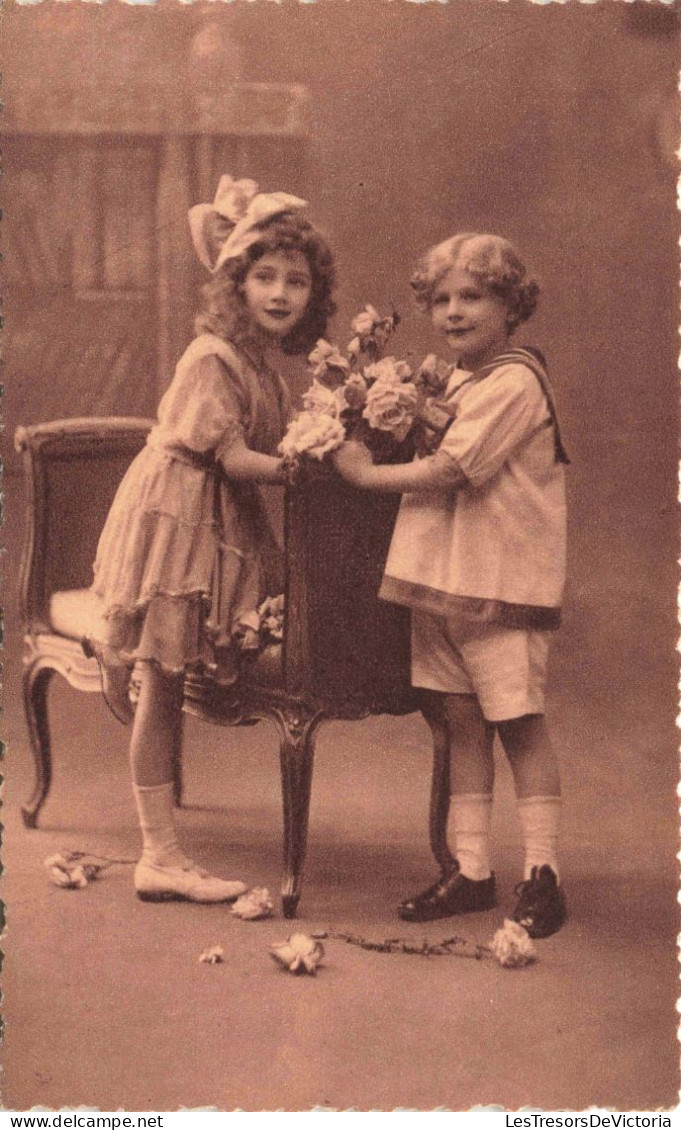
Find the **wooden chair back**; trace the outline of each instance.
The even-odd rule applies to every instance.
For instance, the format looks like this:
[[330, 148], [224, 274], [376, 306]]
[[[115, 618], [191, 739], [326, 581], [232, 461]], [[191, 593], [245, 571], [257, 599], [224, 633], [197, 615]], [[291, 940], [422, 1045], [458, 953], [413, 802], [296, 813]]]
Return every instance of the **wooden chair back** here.
[[153, 421], [138, 418], [113, 417], [70, 419], [17, 428], [14, 445], [23, 457], [27, 495], [25, 543], [20, 572], [20, 611], [26, 631], [30, 634], [50, 631], [49, 599], [57, 591], [89, 588], [97, 541], [116, 490], [132, 459], [144, 445]]

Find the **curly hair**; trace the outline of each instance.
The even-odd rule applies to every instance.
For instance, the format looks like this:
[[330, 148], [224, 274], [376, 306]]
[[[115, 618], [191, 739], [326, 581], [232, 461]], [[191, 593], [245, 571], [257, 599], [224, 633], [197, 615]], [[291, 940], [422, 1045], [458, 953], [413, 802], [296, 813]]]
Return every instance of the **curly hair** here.
[[242, 255], [227, 260], [216, 274], [202, 289], [204, 308], [195, 320], [195, 332], [212, 333], [232, 341], [244, 341], [252, 335], [253, 325], [243, 294], [243, 284], [250, 269], [263, 255], [279, 251], [299, 251], [307, 258], [312, 278], [311, 294], [305, 313], [300, 321], [281, 342], [283, 351], [290, 354], [308, 352], [318, 339], [325, 336], [328, 321], [337, 308], [331, 295], [336, 281], [332, 254], [324, 238], [309, 221], [293, 213], [284, 213], [263, 223], [261, 236]]
[[490, 234], [460, 233], [432, 248], [420, 263], [411, 280], [411, 286], [417, 305], [425, 312], [430, 310], [435, 290], [442, 276], [453, 266], [462, 267], [490, 291], [504, 300], [509, 314], [509, 330], [513, 330], [533, 314], [537, 306], [539, 287], [535, 279], [528, 276], [526, 266], [511, 243], [503, 237]]

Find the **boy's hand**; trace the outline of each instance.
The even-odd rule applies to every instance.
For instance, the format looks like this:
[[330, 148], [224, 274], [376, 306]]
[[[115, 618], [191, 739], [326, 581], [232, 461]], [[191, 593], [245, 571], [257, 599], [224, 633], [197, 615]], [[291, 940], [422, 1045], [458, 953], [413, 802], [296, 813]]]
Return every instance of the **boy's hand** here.
[[416, 416], [414, 434], [416, 442], [416, 450], [421, 458], [437, 451], [448, 428], [452, 423], [456, 413], [455, 409], [442, 402], [429, 397], [420, 408]]
[[367, 477], [366, 471], [374, 465], [371, 455], [365, 444], [351, 440], [343, 443], [330, 457], [337, 471], [351, 484], [361, 486], [365, 484]]
[[429, 398], [419, 411], [418, 417], [434, 432], [444, 433], [451, 424], [456, 414], [456, 410], [445, 403]]

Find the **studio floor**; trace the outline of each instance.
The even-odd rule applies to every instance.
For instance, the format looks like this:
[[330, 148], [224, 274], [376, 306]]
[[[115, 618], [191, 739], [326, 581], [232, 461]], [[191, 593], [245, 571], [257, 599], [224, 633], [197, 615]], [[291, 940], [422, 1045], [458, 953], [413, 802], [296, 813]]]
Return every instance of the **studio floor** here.
[[[523, 860], [509, 772], [500, 756], [493, 832], [500, 907], [491, 912], [419, 927], [398, 922], [396, 903], [434, 878], [426, 830], [430, 764], [427, 728], [418, 716], [328, 724], [317, 743], [307, 867], [297, 923], [276, 916], [260, 922], [236, 921], [227, 907], [141, 904], [132, 892], [132, 864], [119, 863], [83, 890], [61, 890], [49, 883], [42, 861], [63, 847], [134, 861], [139, 842], [126, 768], [127, 733], [110, 716], [99, 696], [79, 694], [55, 677], [50, 698], [55, 765], [55, 782], [36, 831], [23, 828], [19, 808], [30, 791], [32, 769], [20, 699], [20, 632], [10, 608], [5, 635], [5, 832], [3, 896], [7, 905], [2, 1106], [11, 1110], [84, 1105], [106, 1109], [173, 1111], [181, 1107], [256, 1110], [450, 1108], [495, 1104], [507, 1109], [582, 1110], [593, 1105], [620, 1110], [670, 1109], [678, 1105], [677, 980], [676, 763], [673, 726], [652, 712], [649, 685], [614, 724], [609, 683], [588, 701], [563, 681], [552, 695], [550, 713], [562, 762], [566, 797], [562, 861], [571, 919], [558, 935], [537, 943], [538, 963], [512, 972], [487, 959], [376, 953], [328, 939], [324, 964], [315, 977], [293, 977], [273, 964], [267, 948], [293, 931], [342, 930], [376, 940], [399, 937], [435, 942], [454, 933], [485, 943], [512, 907]], [[183, 842], [189, 853], [216, 872], [279, 892], [282, 831], [275, 734], [264, 724], [240, 731], [215, 728], [189, 719], [186, 734], [186, 804], [178, 816]], [[217, 943], [226, 951], [223, 965], [198, 964], [199, 953]]]
[[[48, 884], [43, 859], [63, 846], [133, 860], [139, 843], [126, 774], [125, 735], [96, 698], [78, 694], [56, 681], [52, 698], [57, 773], [38, 831], [23, 830], [17, 809], [29, 786], [29, 756], [14, 693], [9, 700], [4, 897], [8, 905], [5, 977], [4, 1107], [81, 1105], [136, 1110], [196, 1107], [305, 1110], [319, 1103], [335, 1108], [447, 1107], [462, 1111], [478, 1103], [575, 1110], [594, 1104], [624, 1110], [675, 1106], [677, 1093], [674, 819], [669, 787], [626, 772], [602, 790], [603, 770], [575, 761], [586, 735], [570, 739], [566, 718], [558, 728], [567, 752], [564, 876], [572, 917], [560, 934], [537, 944], [538, 964], [510, 972], [487, 960], [371, 953], [334, 940], [326, 943], [326, 963], [315, 978], [288, 976], [269, 959], [268, 946], [294, 930], [342, 929], [378, 940], [398, 936], [435, 941], [455, 933], [485, 943], [511, 905], [522, 859], [507, 770], [501, 765], [494, 833], [501, 904], [497, 911], [417, 928], [398, 922], [393, 911], [398, 899], [428, 881], [434, 872], [425, 837], [429, 764], [426, 728], [417, 717], [329, 725], [318, 742], [308, 860], [299, 921], [238, 922], [225, 907], [142, 904], [132, 894], [130, 865], [117, 865], [83, 891], [64, 891]], [[276, 747], [268, 727], [230, 732], [190, 722], [187, 735], [187, 806], [179, 816], [184, 842], [194, 855], [217, 872], [278, 891], [281, 836]], [[200, 952], [216, 943], [225, 949], [224, 965], [198, 964]], [[619, 757], [601, 738], [598, 758], [616, 766]]]

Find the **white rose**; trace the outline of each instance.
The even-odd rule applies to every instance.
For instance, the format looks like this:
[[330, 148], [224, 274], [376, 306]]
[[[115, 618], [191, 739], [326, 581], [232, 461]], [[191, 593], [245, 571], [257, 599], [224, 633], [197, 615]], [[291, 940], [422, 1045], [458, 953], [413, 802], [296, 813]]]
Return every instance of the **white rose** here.
[[329, 452], [337, 449], [345, 441], [345, 429], [338, 419], [324, 415], [316, 416], [316, 426], [306, 433], [299, 447], [299, 451], [320, 460]]
[[310, 365], [315, 366], [325, 361], [335, 352], [335, 348], [328, 342], [324, 339], [318, 339], [315, 346], [308, 356], [308, 361]]
[[201, 953], [198, 959], [198, 963], [218, 964], [224, 962], [224, 950], [220, 945], [215, 945]]
[[339, 408], [338, 399], [334, 392], [315, 379], [311, 386], [302, 398], [305, 411], [315, 414], [324, 414], [337, 417]]
[[371, 334], [376, 326], [381, 320], [380, 316], [376, 310], [370, 305], [366, 305], [363, 311], [354, 318], [351, 323], [351, 330], [354, 335], [361, 337], [365, 337]]
[[382, 381], [376, 381], [368, 390], [366, 405], [363, 412], [363, 416], [372, 428], [392, 433], [399, 442], [404, 440], [413, 423], [417, 404], [417, 392], [414, 384]]
[[241, 895], [234, 903], [231, 908], [231, 914], [244, 920], [256, 920], [272, 916], [274, 908], [272, 900], [268, 889], [255, 887]]
[[505, 919], [503, 927], [496, 931], [490, 946], [493, 955], [501, 966], [508, 968], [518, 968], [534, 962], [536, 958], [536, 952], [528, 933], [521, 925], [509, 919]]
[[280, 965], [293, 973], [305, 973], [314, 975], [324, 956], [324, 950], [321, 942], [305, 934], [297, 933], [291, 935], [284, 941], [270, 946], [270, 953], [273, 959]]
[[368, 382], [398, 383], [409, 381], [412, 371], [408, 364], [390, 356], [364, 367], [364, 375]]
[[81, 889], [87, 886], [88, 878], [84, 867], [80, 865], [72, 867], [64, 867], [56, 865], [49, 869], [53, 883], [59, 887], [66, 889]]
[[337, 417], [321, 413], [308, 412], [301, 412], [289, 427], [279, 447], [280, 453], [286, 457], [293, 457], [304, 453], [321, 460], [326, 453], [339, 447], [345, 441], [345, 429]]

